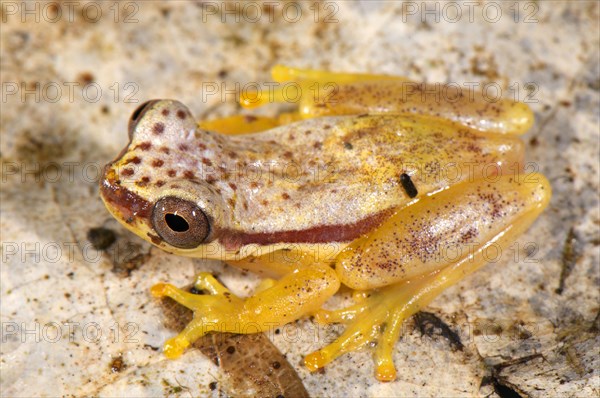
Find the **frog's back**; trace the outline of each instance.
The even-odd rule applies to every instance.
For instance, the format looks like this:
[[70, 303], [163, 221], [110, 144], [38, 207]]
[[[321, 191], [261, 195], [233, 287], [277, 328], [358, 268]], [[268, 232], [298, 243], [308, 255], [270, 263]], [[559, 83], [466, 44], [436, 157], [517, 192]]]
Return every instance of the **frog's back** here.
[[[303, 121], [284, 126], [259, 134], [227, 137], [228, 148], [236, 155], [236, 161], [228, 164], [229, 169], [242, 168], [245, 172], [236, 179], [236, 199], [233, 204], [235, 221], [243, 230], [256, 232], [303, 231], [305, 240], [312, 234], [312, 240], [329, 239], [338, 234], [337, 240], [350, 240], [371, 228], [392, 212], [413, 200], [416, 189], [417, 197], [445, 188], [450, 184], [444, 173], [450, 163], [499, 164], [507, 159], [505, 151], [522, 153], [521, 142], [515, 138], [481, 133], [444, 121], [431, 125], [431, 118], [408, 115], [351, 116], [327, 117]], [[467, 172], [460, 176], [451, 175], [454, 183], [469, 177]], [[228, 181], [218, 179], [223, 189]], [[402, 181], [403, 174], [411, 181]]]

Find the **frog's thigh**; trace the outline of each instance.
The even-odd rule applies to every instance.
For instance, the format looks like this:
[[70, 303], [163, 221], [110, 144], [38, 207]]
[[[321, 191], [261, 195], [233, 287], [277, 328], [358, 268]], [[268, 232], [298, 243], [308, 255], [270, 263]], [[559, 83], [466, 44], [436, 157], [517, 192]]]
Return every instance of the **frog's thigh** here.
[[[318, 320], [334, 322], [344, 321], [352, 323], [334, 343], [306, 357], [305, 362], [309, 368], [314, 369], [323, 366], [338, 356], [372, 341], [378, 341], [375, 356], [377, 378], [381, 380], [394, 380], [395, 370], [392, 360], [393, 347], [398, 337], [402, 321], [425, 306], [447, 287], [455, 283], [487, 262], [498, 257], [507, 246], [534, 221], [547, 205], [551, 194], [550, 186], [542, 175], [534, 174], [527, 176], [497, 178], [495, 182], [481, 180], [474, 183], [465, 183], [421, 200], [396, 214], [377, 230], [349, 246], [338, 258], [336, 269], [343, 283], [356, 289], [369, 289], [385, 286], [354, 306], [344, 310], [320, 313]], [[379, 331], [384, 324], [384, 332]]]
[[489, 244], [503, 234], [512, 240], [536, 218], [547, 204], [550, 196], [550, 186], [541, 174], [496, 177], [461, 183], [439, 193], [421, 198], [418, 202], [401, 210], [382, 224], [377, 230], [354, 242], [336, 258], [336, 268], [342, 283], [355, 289], [371, 289], [407, 280], [436, 271], [471, 255], [479, 248]]
[[319, 90], [313, 89], [309, 96], [303, 97], [299, 112], [303, 118], [332, 115], [371, 114], [415, 114], [450, 120], [473, 129], [487, 132], [519, 135], [528, 131], [534, 120], [533, 112], [526, 104], [506, 99], [496, 99], [492, 101], [477, 92], [471, 93], [452, 85], [415, 83], [404, 81], [373, 80], [337, 85], [333, 90], [324, 83], [318, 85]]
[[[275, 66], [272, 71], [273, 79], [279, 82], [294, 81], [301, 89], [301, 97], [297, 114], [299, 118], [309, 118], [328, 115], [374, 114], [389, 113], [398, 114], [411, 113], [428, 115], [450, 120], [480, 131], [520, 135], [529, 130], [534, 120], [533, 113], [526, 104], [506, 99], [489, 97], [488, 93], [481, 89], [470, 90], [455, 84], [433, 84], [415, 83], [406, 78], [386, 75], [358, 74], [340, 73]], [[285, 85], [282, 90], [275, 90], [274, 100], [285, 101], [291, 94], [285, 95]], [[254, 106], [262, 105], [266, 102], [255, 102]], [[266, 99], [267, 95], [261, 95], [262, 100]]]
[[165, 344], [164, 350], [167, 357], [176, 358], [194, 341], [210, 331], [227, 332], [246, 334], [267, 331], [298, 319], [303, 316], [313, 313], [321, 307], [323, 303], [339, 289], [340, 283], [334, 270], [328, 267], [318, 265], [299, 270], [284, 277], [269, 287], [246, 299], [242, 299], [234, 295], [211, 276], [205, 273], [199, 275], [195, 286], [200, 289], [209, 291], [210, 295], [196, 295], [185, 292], [169, 284], [158, 284], [152, 287], [151, 292], [156, 297], [169, 296], [179, 303], [194, 311], [194, 318], [178, 336], [168, 340]]

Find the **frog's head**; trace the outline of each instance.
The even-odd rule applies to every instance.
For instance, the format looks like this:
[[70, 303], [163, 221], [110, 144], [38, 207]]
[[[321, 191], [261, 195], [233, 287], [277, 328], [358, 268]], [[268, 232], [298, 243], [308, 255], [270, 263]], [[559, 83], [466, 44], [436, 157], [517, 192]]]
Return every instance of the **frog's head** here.
[[153, 100], [142, 104], [132, 115], [129, 122], [129, 143], [112, 163], [106, 165], [100, 184], [101, 197], [112, 215], [126, 227], [144, 239], [168, 251], [193, 256], [200, 256], [203, 251], [203, 257], [220, 257], [220, 247], [215, 247], [218, 233], [229, 224], [222, 197], [210, 182], [213, 163], [219, 162], [206, 149], [218, 143], [220, 137], [199, 129], [188, 108], [174, 100]]

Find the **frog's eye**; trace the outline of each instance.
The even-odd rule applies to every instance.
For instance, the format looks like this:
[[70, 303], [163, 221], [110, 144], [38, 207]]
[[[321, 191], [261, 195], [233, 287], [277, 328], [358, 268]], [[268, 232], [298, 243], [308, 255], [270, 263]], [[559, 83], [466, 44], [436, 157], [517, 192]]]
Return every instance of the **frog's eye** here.
[[194, 248], [200, 245], [208, 236], [210, 229], [209, 221], [203, 211], [195, 203], [172, 196], [165, 197], [156, 202], [151, 217], [153, 228], [164, 241], [175, 247], [187, 249]]
[[129, 139], [131, 140], [133, 136], [133, 133], [139, 120], [140, 120], [145, 112], [152, 107], [152, 105], [160, 100], [151, 100], [143, 103], [133, 112], [130, 118], [128, 125], [128, 129]]

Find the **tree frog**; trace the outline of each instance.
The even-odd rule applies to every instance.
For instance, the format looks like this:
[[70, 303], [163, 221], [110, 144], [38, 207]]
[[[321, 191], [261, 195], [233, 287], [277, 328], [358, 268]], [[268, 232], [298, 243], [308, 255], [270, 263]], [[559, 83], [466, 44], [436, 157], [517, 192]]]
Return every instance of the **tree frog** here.
[[[494, 102], [452, 86], [415, 84], [404, 78], [384, 75], [337, 73], [277, 66], [272, 71], [275, 82], [287, 83], [274, 90], [246, 92], [240, 103], [247, 108], [285, 99], [290, 87], [301, 93], [297, 110], [273, 118], [236, 116], [198, 123], [186, 106], [175, 100], [153, 100], [141, 105], [129, 120], [129, 143], [116, 159], [105, 167], [100, 185], [101, 196], [111, 214], [127, 228], [167, 252], [187, 256], [216, 259], [264, 275], [266, 279], [251, 297], [237, 297], [210, 274], [201, 273], [194, 286], [207, 294], [195, 295], [163, 282], [151, 287], [152, 296], [169, 297], [194, 311], [194, 318], [181, 333], [165, 342], [164, 353], [168, 358], [178, 358], [191, 343], [209, 331], [248, 333], [266, 331], [310, 315], [322, 323], [344, 322], [348, 327], [334, 342], [304, 357], [305, 366], [315, 371], [341, 355], [366, 346], [373, 348], [376, 379], [391, 381], [397, 378], [392, 356], [404, 320], [425, 306], [444, 290], [494, 258], [537, 218], [550, 201], [551, 189], [544, 175], [524, 172], [524, 143], [518, 138], [533, 124], [533, 114], [525, 104], [504, 99]], [[353, 290], [354, 305], [336, 310], [322, 310], [323, 304], [339, 290], [342, 284]]]

